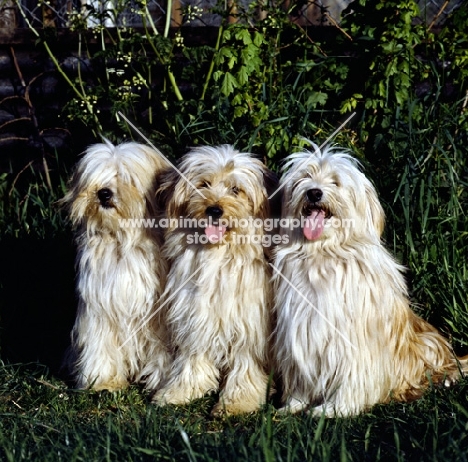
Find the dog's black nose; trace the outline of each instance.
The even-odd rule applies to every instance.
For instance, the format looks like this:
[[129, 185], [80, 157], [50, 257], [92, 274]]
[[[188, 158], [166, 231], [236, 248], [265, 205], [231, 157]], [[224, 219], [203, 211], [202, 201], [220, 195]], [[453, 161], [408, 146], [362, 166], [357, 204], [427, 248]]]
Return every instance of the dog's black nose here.
[[222, 216], [224, 212], [223, 209], [217, 206], [210, 206], [206, 208], [205, 212], [207, 216], [217, 219], [221, 217]]
[[98, 190], [97, 195], [100, 202], [103, 207], [107, 207], [109, 206], [109, 202], [113, 196], [113, 192], [108, 188], [101, 188], [103, 189]]
[[315, 188], [307, 190], [306, 195], [308, 200], [313, 203], [319, 202], [322, 198], [323, 194], [322, 190], [317, 188]]

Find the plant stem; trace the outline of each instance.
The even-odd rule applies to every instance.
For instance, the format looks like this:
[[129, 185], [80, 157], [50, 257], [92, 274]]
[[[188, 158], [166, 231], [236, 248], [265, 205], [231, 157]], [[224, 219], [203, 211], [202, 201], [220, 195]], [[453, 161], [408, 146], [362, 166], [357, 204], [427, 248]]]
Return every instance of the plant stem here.
[[[153, 20], [151, 16], [147, 6], [145, 6], [146, 17], [147, 17], [153, 31], [155, 35], [158, 35], [158, 32]], [[145, 25], [145, 30], [146, 28], [146, 23]], [[143, 17], [144, 19], [146, 18], [144, 17]]]
[[175, 77], [172, 72], [168, 68], [168, 76], [172, 86], [175, 94], [178, 100], [179, 101], [183, 101], [184, 99], [176, 82]]
[[43, 44], [50, 58], [54, 64], [58, 71], [70, 86], [72, 89], [80, 99], [85, 101], [86, 100], [86, 96], [79, 91], [75, 85], [66, 74], [61, 67], [55, 56], [51, 50], [47, 42], [44, 41]]
[[[175, 77], [169, 67], [167, 70], [169, 80], [170, 80], [173, 90], [176, 96], [179, 101], [183, 101], [184, 99], [177, 84]], [[155, 54], [159, 60], [163, 65], [166, 65], [166, 61], [161, 55], [155, 46], [153, 42], [150, 37], [148, 29], [145, 28], [146, 35], [148, 39], [148, 41]]]
[[87, 108], [93, 116], [95, 122], [97, 126], [99, 132], [102, 131], [102, 127], [98, 119], [94, 113], [92, 105], [88, 100], [85, 94], [80, 92], [74, 83], [70, 79], [63, 70], [60, 65], [55, 56], [52, 52], [47, 42], [44, 41], [43, 44], [50, 58], [54, 64], [58, 71], [69, 85], [79, 98], [86, 103]]
[[[93, 112], [92, 106], [87, 99], [84, 90], [82, 94], [76, 86], [70, 79], [67, 75], [63, 70], [60, 64], [50, 48], [46, 41], [42, 40], [43, 45], [47, 52], [47, 53], [58, 71], [79, 98], [86, 103], [88, 109], [93, 116], [100, 132], [102, 129], [101, 125], [96, 116]], [[39, 33], [33, 26], [30, 22], [25, 13], [19, 2], [16, 3], [25, 21], [32, 32], [39, 38], [41, 38]], [[80, 79], [80, 85], [82, 82], [81, 77]]]
[[217, 41], [215, 46], [215, 50], [213, 54], [213, 55], [205, 82], [200, 100], [203, 101], [206, 93], [208, 89], [208, 87], [214, 68], [214, 66], [216, 54], [219, 50], [220, 45], [223, 32], [224, 29], [222, 25], [219, 27]]
[[165, 25], [164, 34], [163, 36], [166, 38], [168, 37], [171, 19], [172, 4], [172, 0], [167, 0], [166, 23], [165, 21]]
[[152, 94], [151, 85], [150, 83], [152, 79], [151, 77], [152, 75], [151, 69], [152, 71], [151, 65], [148, 65], [148, 99], [150, 103], [148, 106], [149, 109], [148, 114], [149, 124], [152, 125], [153, 117], [152, 104], [151, 106]]
[[83, 95], [85, 95], [85, 91], [83, 85], [83, 81], [81, 75], [81, 64], [82, 44], [82, 35], [83, 34], [79, 33], [78, 42], [78, 60], [77, 71], [81, 89]]

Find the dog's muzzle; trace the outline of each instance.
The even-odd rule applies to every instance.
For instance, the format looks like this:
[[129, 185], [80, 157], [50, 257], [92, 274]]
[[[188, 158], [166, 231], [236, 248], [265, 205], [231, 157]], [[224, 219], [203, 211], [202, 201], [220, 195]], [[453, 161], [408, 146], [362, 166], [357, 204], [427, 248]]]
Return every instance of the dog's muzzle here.
[[219, 220], [225, 211], [220, 206], [210, 206], [205, 209], [205, 213], [209, 218], [209, 222], [204, 230], [206, 236], [211, 244], [218, 244], [223, 243], [223, 237], [227, 230], [227, 226], [219, 224]]
[[305, 203], [302, 211], [303, 215], [307, 217], [311, 215], [312, 211], [317, 210], [323, 210], [325, 213], [325, 218], [330, 218], [332, 215], [331, 211], [328, 208], [322, 201], [323, 197], [323, 191], [318, 188], [311, 188], [306, 191], [305, 196]]
[[108, 188], [103, 188], [99, 190], [98, 189], [97, 195], [100, 202], [101, 206], [105, 208], [109, 208], [113, 207], [111, 200], [113, 196], [113, 192]]
[[218, 219], [222, 216], [224, 212], [222, 208], [218, 206], [210, 206], [206, 208], [205, 212], [207, 216], [217, 220]]
[[312, 188], [312, 189], [307, 190], [306, 195], [308, 201], [315, 204], [316, 203], [320, 202], [323, 196], [323, 193], [321, 189], [316, 188]]

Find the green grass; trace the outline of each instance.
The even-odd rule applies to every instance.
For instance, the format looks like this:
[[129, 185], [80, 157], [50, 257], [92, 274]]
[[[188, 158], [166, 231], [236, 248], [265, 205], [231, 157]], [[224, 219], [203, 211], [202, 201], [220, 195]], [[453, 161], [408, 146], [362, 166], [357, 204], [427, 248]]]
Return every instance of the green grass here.
[[464, 98], [451, 104], [425, 102], [424, 115], [416, 122], [413, 117], [411, 104], [406, 119], [397, 111], [394, 124], [389, 131], [386, 146], [389, 152], [383, 168], [378, 168], [374, 175], [387, 215], [386, 237], [392, 251], [403, 264], [408, 267], [408, 283], [415, 309], [421, 315], [429, 320], [450, 337], [456, 349], [468, 351], [468, 300], [466, 296], [468, 276], [468, 214], [468, 160], [466, 142], [468, 115], [463, 107]]
[[19, 171], [5, 172], [0, 174], [0, 237], [13, 237], [18, 238], [26, 236], [34, 236], [38, 238], [44, 238], [62, 232], [66, 227], [65, 215], [60, 212], [57, 202], [65, 193], [69, 170], [58, 157], [54, 157], [51, 162], [35, 163], [31, 161]]
[[210, 416], [209, 412], [215, 398], [208, 397], [186, 406], [158, 408], [151, 404], [147, 396], [137, 387], [115, 393], [74, 390], [50, 375], [44, 367], [37, 364], [21, 365], [1, 365], [0, 371], [0, 453], [3, 460], [77, 461], [170, 460], [207, 461], [292, 461], [317, 460], [329, 461], [426, 460], [467, 461], [468, 433], [468, 381], [464, 381], [451, 389], [431, 389], [424, 398], [414, 403], [377, 406], [370, 412], [354, 418], [339, 419], [314, 419], [306, 414], [281, 416], [271, 404], [259, 412], [248, 416], [223, 418]]

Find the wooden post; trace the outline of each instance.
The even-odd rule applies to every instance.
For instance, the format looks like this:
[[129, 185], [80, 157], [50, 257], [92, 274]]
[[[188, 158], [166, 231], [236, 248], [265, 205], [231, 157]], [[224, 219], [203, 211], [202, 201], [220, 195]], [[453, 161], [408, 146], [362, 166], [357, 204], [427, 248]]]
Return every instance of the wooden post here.
[[42, 6], [42, 20], [43, 26], [44, 28], [51, 27], [56, 27], [55, 17], [55, 13], [54, 12], [56, 4], [55, 0], [50, 0], [50, 4], [52, 8], [47, 4], [44, 3]]
[[182, 25], [183, 17], [183, 13], [182, 15], [180, 0], [173, 0], [172, 2], [171, 15], [171, 26], [174, 27], [179, 27]]
[[15, 0], [0, 0], [0, 29], [3, 34], [7, 34], [14, 31], [17, 26], [16, 13]]
[[267, 15], [267, 12], [263, 9], [264, 3], [265, 5], [265, 0], [260, 0], [257, 14], [258, 20], [262, 21], [262, 20], [266, 19]]
[[227, 5], [227, 9], [229, 14], [228, 21], [231, 24], [237, 23], [238, 19], [237, 15], [238, 13], [237, 4], [236, 0], [228, 0]]

